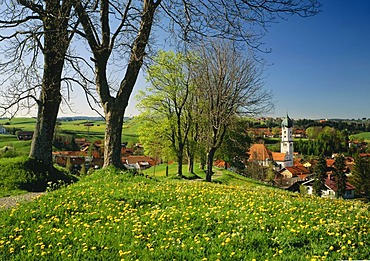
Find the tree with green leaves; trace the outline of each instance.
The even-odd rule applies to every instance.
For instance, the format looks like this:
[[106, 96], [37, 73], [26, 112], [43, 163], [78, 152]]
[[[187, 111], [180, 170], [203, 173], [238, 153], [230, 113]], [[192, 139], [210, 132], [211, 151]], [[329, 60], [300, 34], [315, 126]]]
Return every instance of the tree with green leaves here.
[[353, 172], [351, 178], [350, 176], [350, 181], [355, 187], [356, 193], [361, 196], [363, 196], [367, 198], [370, 198], [370, 162], [369, 158], [363, 157], [362, 157], [358, 155], [355, 158], [355, 163]]
[[[251, 49], [261, 50], [260, 38], [264, 33], [267, 24], [275, 22], [277, 18], [286, 17], [296, 14], [303, 17], [307, 17], [317, 14], [321, 4], [316, 0], [264, 1], [249, 1], [239, 0], [228, 2], [221, 0], [200, 0], [195, 3], [188, 0], [150, 0], [136, 1], [80, 0], [73, 2], [83, 29], [76, 31], [86, 42], [93, 57], [89, 57], [93, 64], [86, 59], [89, 68], [93, 69], [96, 88], [105, 117], [106, 122], [104, 162], [104, 166], [113, 165], [117, 167], [121, 166], [120, 148], [123, 117], [131, 94], [146, 57], [150, 51], [149, 44], [154, 42], [152, 28], [164, 29], [170, 39], [170, 43], [187, 48], [189, 43], [198, 44], [205, 44], [212, 38], [232, 40]], [[118, 83], [108, 80], [108, 64], [117, 64], [120, 68], [114, 78], [122, 80]]]
[[150, 85], [145, 92], [141, 91], [139, 107], [145, 110], [147, 115], [155, 115], [161, 120], [158, 124], [163, 125], [163, 120], [166, 122], [167, 130], [163, 130], [171, 144], [171, 147], [177, 157], [178, 168], [177, 173], [182, 178], [182, 167], [184, 159], [185, 147], [188, 141], [188, 135], [192, 125], [192, 113], [191, 109], [193, 105], [191, 101], [192, 92], [194, 88], [191, 79], [192, 64], [195, 60], [194, 56], [189, 53], [185, 55], [181, 53], [167, 52], [160, 51], [154, 59], [154, 63], [148, 69], [148, 79]]
[[322, 156], [319, 158], [314, 170], [315, 172], [314, 176], [313, 189], [313, 193], [318, 196], [321, 196], [323, 184], [325, 184], [325, 180], [327, 176], [326, 171], [327, 173], [327, 169], [326, 160], [324, 156]]
[[345, 164], [345, 159], [343, 155], [338, 155], [335, 159], [335, 174], [336, 180], [335, 178], [337, 189], [337, 198], [342, 197], [345, 195], [346, 189], [347, 177], [345, 173], [345, 169], [346, 165]]
[[246, 153], [246, 149], [251, 145], [251, 139], [247, 132], [246, 123], [245, 119], [241, 118], [235, 117], [233, 123], [227, 131], [225, 135], [224, 141], [221, 146], [216, 156], [217, 157], [224, 160], [226, 162], [225, 167], [226, 167], [228, 162], [232, 167], [239, 169], [244, 169], [245, 162], [247, 154]]

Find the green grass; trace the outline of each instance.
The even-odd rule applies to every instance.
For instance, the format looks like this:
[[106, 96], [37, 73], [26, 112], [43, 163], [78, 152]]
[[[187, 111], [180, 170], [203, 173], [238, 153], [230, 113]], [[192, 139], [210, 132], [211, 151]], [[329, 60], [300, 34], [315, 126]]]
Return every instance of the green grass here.
[[359, 133], [354, 135], [350, 135], [350, 139], [353, 140], [363, 140], [367, 142], [370, 142], [370, 132], [361, 132], [363, 133]]
[[[70, 137], [73, 136], [79, 138], [87, 138], [88, 141], [104, 140], [105, 126], [105, 121], [89, 121], [95, 125], [89, 127], [83, 125], [88, 121], [85, 120], [77, 120], [75, 121], [61, 121], [59, 126], [56, 129], [56, 133], [63, 136], [66, 135]], [[0, 119], [0, 125], [4, 125], [4, 127], [10, 130], [14, 128], [18, 130], [27, 131], [33, 131], [35, 127], [36, 119], [32, 118], [14, 118], [10, 120], [6, 119]], [[123, 124], [122, 142], [137, 143], [139, 142], [138, 130], [140, 129], [141, 123], [133, 120], [129, 120]], [[0, 143], [6, 140], [5, 136], [10, 136], [8, 135], [0, 135]]]
[[97, 171], [93, 174], [70, 186], [47, 194], [30, 203], [24, 204], [11, 210], [0, 211], [0, 255], [3, 260], [176, 260], [314, 260], [367, 259], [370, 255], [370, 230], [368, 205], [355, 201], [331, 200], [304, 196], [244, 182], [237, 183], [230, 185], [156, 177], [151, 179], [138, 176], [133, 176], [111, 169]]
[[36, 119], [32, 118], [14, 118], [9, 120], [7, 119], [0, 119], [0, 125], [4, 125], [5, 128], [10, 129], [14, 128], [19, 129], [20, 129], [23, 131], [33, 131], [35, 127]]
[[15, 157], [13, 158], [4, 158], [0, 160], [0, 197], [3, 197], [12, 195], [25, 193], [27, 191], [45, 191], [50, 182], [57, 183], [60, 179], [65, 183], [69, 183], [77, 179], [68, 174], [66, 170], [59, 168], [55, 169], [51, 172], [47, 171], [40, 163], [27, 157]]

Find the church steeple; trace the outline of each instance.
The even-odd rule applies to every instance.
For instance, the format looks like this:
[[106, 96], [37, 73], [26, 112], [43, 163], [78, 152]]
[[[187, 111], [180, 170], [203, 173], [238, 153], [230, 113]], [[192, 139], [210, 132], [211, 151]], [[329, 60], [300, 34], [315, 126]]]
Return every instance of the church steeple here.
[[288, 113], [284, 119], [283, 119], [282, 123], [282, 127], [291, 128], [293, 127], [293, 121], [289, 118]]
[[293, 123], [292, 118], [291, 120], [287, 114], [286, 116], [282, 121], [281, 128], [282, 126], [282, 130], [281, 149], [281, 153], [285, 153], [286, 155], [286, 159], [288, 160], [285, 166], [293, 166], [293, 142], [292, 131]]

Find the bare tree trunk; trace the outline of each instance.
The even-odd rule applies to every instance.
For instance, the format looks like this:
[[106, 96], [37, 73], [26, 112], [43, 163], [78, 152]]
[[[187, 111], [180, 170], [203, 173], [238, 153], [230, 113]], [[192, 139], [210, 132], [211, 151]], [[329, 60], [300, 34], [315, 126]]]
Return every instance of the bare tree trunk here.
[[[56, 87], [53, 93], [50, 93], [46, 91], [42, 91], [41, 98], [39, 103], [38, 110], [37, 120], [31, 146], [29, 157], [35, 159], [39, 161], [43, 164], [49, 169], [51, 169], [53, 165], [52, 158], [52, 145], [54, 130], [61, 100], [61, 96], [57, 89], [61, 89]], [[57, 93], [54, 95], [52, 94]]]
[[180, 149], [180, 151], [177, 155], [178, 163], [177, 175], [182, 178], [183, 176], [182, 168], [183, 164], [183, 149], [178, 148]]
[[192, 154], [188, 154], [188, 172], [194, 174], [194, 155]]
[[112, 165], [117, 168], [122, 168], [121, 151], [121, 144], [122, 128], [124, 111], [123, 113], [121, 109], [116, 108], [109, 111], [105, 113], [106, 126], [105, 131], [104, 154], [104, 167], [108, 167], [106, 166]]
[[[61, 88], [61, 82], [65, 56], [67, 50], [69, 45], [68, 32], [68, 19], [55, 15], [54, 19], [45, 19], [44, 24], [45, 29], [44, 42], [44, 64], [43, 71], [42, 88], [39, 100], [38, 101], [38, 115], [30, 151], [29, 157], [37, 160], [44, 164], [48, 169], [52, 169], [53, 164], [52, 159], [52, 144], [57, 117], [62, 97], [60, 92]], [[50, 6], [49, 9], [58, 14], [59, 10], [54, 10], [55, 6]], [[71, 7], [69, 6], [66, 14], [69, 14]], [[53, 27], [53, 30], [48, 29]]]
[[213, 161], [215, 153], [217, 149], [216, 147], [212, 147], [209, 152], [207, 156], [207, 166], [206, 177], [206, 181], [210, 182], [212, 181], [213, 169]]

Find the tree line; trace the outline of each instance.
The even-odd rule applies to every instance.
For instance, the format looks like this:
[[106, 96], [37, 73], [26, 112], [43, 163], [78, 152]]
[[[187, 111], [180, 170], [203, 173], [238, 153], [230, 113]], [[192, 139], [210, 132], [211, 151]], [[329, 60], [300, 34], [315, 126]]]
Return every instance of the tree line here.
[[[227, 2], [220, 0], [202, 0], [198, 1], [168, 0], [118, 1], [62, 0], [34, 1], [26, 0], [12, 1], [4, 0], [0, 9], [0, 45], [2, 57], [0, 64], [2, 95], [3, 101], [1, 107], [4, 112], [13, 114], [23, 108], [37, 107], [37, 120], [29, 156], [48, 168], [52, 169], [52, 141], [57, 117], [61, 104], [68, 106], [70, 94], [76, 87], [83, 88], [87, 100], [92, 109], [97, 111], [102, 108], [106, 124], [104, 147], [104, 167], [111, 165], [121, 168], [121, 138], [123, 117], [134, 86], [146, 59], [156, 47], [153, 28], [164, 31], [169, 35], [168, 40], [175, 47], [187, 48], [189, 43], [200, 44], [206, 48], [210, 39], [214, 38], [231, 40], [246, 48], [262, 51], [261, 39], [268, 24], [281, 17], [286, 17], [294, 14], [304, 17], [315, 15], [319, 12], [320, 3], [315, 0], [263, 1], [245, 1], [239, 0]], [[223, 131], [215, 124], [214, 135], [222, 135]], [[220, 117], [213, 123], [222, 122]], [[207, 83], [206, 79], [202, 79], [203, 83]]]
[[[230, 42], [211, 42], [207, 48], [199, 48], [187, 53], [161, 52], [154, 59], [154, 63], [148, 68], [148, 80], [151, 86], [141, 93], [139, 97], [142, 113], [140, 120], [146, 122], [141, 135], [146, 154], [168, 158], [174, 155], [178, 165], [178, 175], [182, 177], [182, 165], [186, 155], [190, 172], [193, 172], [195, 157], [199, 158], [202, 165], [206, 167], [206, 180], [210, 181], [213, 173], [212, 168], [216, 153], [221, 146], [231, 146], [235, 149], [236, 145], [224, 144], [226, 137], [229, 143], [238, 144], [232, 139], [236, 132], [243, 133], [247, 136], [244, 128], [240, 129], [242, 116], [268, 112], [272, 108], [271, 93], [265, 90], [260, 80], [261, 72], [251, 59], [243, 56]], [[245, 150], [246, 146], [240, 148]]]

